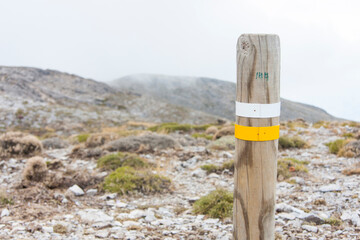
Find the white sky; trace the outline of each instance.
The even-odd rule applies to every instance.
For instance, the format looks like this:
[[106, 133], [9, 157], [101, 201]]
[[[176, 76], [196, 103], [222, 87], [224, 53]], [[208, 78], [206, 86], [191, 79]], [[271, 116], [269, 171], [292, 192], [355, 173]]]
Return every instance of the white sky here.
[[281, 97], [310, 104], [321, 107], [336, 116], [360, 121], [360, 98], [356, 97], [360, 88], [360, 62], [358, 58], [360, 51], [360, 1], [352, 0], [292, 0], [242, 0], [70, 0], [1, 0], [0, 5], [0, 65], [25, 66], [54, 69], [80, 75], [102, 81], [109, 81], [129, 74], [146, 73], [211, 77], [234, 82], [236, 77], [235, 48], [237, 37], [243, 33], [275, 33], [280, 36], [282, 56]]

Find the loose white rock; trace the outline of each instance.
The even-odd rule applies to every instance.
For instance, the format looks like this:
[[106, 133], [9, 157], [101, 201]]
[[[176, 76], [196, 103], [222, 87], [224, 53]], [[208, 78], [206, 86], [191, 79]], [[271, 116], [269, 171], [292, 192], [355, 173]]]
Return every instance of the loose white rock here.
[[131, 211], [129, 215], [130, 220], [131, 219], [135, 219], [145, 217], [146, 215], [145, 211], [143, 210], [136, 209], [136, 210]]
[[2, 210], [1, 214], [1, 218], [4, 217], [9, 216], [10, 215], [10, 211], [6, 208]]
[[321, 186], [319, 189], [320, 192], [338, 192], [342, 190], [342, 187], [339, 185], [335, 184], [331, 184], [329, 185]]
[[68, 190], [74, 194], [76, 196], [81, 196], [85, 194], [83, 190], [77, 185], [73, 185], [73, 186], [68, 189]]
[[93, 196], [97, 194], [98, 190], [96, 189], [90, 189], [86, 191], [86, 194], [89, 196]]
[[97, 209], [84, 209], [86, 210], [82, 210], [77, 213], [79, 215], [81, 220], [86, 223], [104, 222], [109, 221], [113, 221], [113, 217], [110, 216], [106, 214], [102, 211]]
[[318, 232], [318, 228], [314, 226], [308, 225], [302, 225], [302, 228], [307, 231], [317, 233]]

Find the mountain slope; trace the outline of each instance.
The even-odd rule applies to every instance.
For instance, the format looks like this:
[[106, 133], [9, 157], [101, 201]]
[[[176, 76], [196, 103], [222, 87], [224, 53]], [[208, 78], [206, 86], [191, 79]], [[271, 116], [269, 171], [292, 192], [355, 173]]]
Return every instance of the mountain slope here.
[[[201, 111], [234, 121], [234, 100], [236, 96], [236, 85], [235, 83], [208, 78], [184, 77], [159, 75], [139, 74], [124, 77], [109, 83], [119, 90], [142, 94], [146, 94], [150, 96], [170, 102], [170, 103]], [[319, 108], [313, 106], [282, 99], [282, 111], [281, 120], [290, 120], [300, 118], [310, 122], [314, 122], [322, 120], [339, 120], [332, 116], [325, 111]]]
[[166, 101], [156, 99], [150, 96], [123, 92], [105, 84], [74, 75], [51, 70], [46, 70], [24, 67], [0, 67], [0, 131], [10, 127], [14, 128], [18, 126], [30, 128], [40, 128], [48, 127], [57, 129], [62, 128], [66, 130], [77, 127], [81, 124], [90, 128], [103, 125], [117, 125], [130, 120], [152, 122], [174, 122], [198, 124], [216, 122], [219, 117], [213, 116], [207, 113], [172, 104]]

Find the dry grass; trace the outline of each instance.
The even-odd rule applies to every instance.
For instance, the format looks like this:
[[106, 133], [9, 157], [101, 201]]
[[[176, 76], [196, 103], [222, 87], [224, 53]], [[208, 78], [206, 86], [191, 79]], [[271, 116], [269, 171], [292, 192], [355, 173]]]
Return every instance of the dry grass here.
[[233, 135], [234, 135], [235, 128], [232, 124], [231, 126], [226, 126], [222, 128], [215, 133], [213, 137], [213, 141], [214, 140], [218, 139], [224, 136]]
[[0, 136], [0, 156], [2, 157], [33, 156], [41, 153], [43, 149], [41, 142], [34, 136], [19, 132], [9, 132]]
[[358, 164], [355, 164], [351, 167], [342, 171], [342, 174], [349, 176], [352, 175], [359, 175], [360, 173], [360, 163], [356, 163]]
[[43, 181], [46, 176], [48, 171], [47, 166], [43, 158], [41, 157], [32, 157], [34, 158], [30, 158], [27, 162], [25, 168], [23, 172], [23, 180], [40, 182]]

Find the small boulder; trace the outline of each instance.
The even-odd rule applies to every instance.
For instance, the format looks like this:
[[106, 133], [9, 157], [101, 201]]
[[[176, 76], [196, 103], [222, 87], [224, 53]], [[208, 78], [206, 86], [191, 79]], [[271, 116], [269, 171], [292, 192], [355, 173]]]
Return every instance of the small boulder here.
[[45, 149], [61, 149], [65, 148], [69, 146], [69, 144], [60, 138], [58, 137], [52, 137], [54, 138], [49, 138], [42, 141], [42, 144]]

